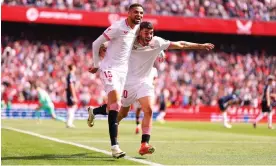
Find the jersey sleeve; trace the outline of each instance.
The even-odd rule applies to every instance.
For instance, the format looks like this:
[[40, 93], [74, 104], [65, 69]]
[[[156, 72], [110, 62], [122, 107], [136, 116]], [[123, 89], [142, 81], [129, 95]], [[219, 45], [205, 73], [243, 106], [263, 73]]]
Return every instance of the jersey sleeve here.
[[103, 36], [109, 41], [117, 37], [118, 35], [118, 27], [115, 23], [114, 25], [112, 25], [106, 29], [103, 33]]
[[169, 45], [170, 47], [171, 42], [168, 40], [166, 40], [160, 37], [155, 36], [155, 38], [157, 42], [157, 43], [161, 50], [165, 50], [168, 49]]

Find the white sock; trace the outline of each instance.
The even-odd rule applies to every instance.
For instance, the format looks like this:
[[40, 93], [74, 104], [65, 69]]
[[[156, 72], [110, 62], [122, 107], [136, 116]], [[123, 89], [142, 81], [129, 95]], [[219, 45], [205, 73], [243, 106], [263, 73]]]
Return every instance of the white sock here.
[[119, 147], [119, 145], [115, 145], [111, 146], [111, 149], [118, 149]]
[[264, 114], [265, 113], [260, 113], [258, 117], [256, 118], [255, 123], [257, 123], [261, 120], [262, 120], [265, 115], [266, 117], [266, 113]]
[[72, 106], [74, 107], [70, 107], [68, 110], [67, 125], [69, 126], [73, 125], [74, 117], [77, 106]]
[[272, 119], [273, 113], [271, 111], [268, 115], [268, 126], [272, 126]]
[[166, 112], [160, 112], [157, 118], [159, 120], [164, 120], [164, 118], [166, 114]]
[[70, 114], [70, 109], [68, 109], [67, 112], [67, 120], [66, 118], [67, 122], [66, 123], [68, 127], [70, 124], [70, 120], [69, 120], [71, 115]]
[[227, 119], [227, 112], [226, 111], [222, 113], [223, 121], [224, 126], [225, 125], [228, 124]]

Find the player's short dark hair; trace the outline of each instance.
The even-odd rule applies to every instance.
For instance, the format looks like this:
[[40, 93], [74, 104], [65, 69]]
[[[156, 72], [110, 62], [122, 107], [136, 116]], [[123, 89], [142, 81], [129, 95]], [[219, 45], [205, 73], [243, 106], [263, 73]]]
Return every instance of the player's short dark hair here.
[[151, 29], [149, 30], [154, 29], [153, 24], [149, 22], [145, 21], [144, 21], [140, 23], [140, 30], [145, 29]]
[[73, 64], [69, 64], [71, 65], [68, 65], [68, 69], [71, 71], [73, 69], [74, 65]]
[[128, 10], [130, 11], [132, 9], [136, 7], [140, 7], [143, 8], [143, 6], [142, 5], [138, 3], [135, 3], [130, 5]]
[[37, 89], [39, 87], [39, 83], [35, 81], [30, 81], [31, 87], [32, 88]]

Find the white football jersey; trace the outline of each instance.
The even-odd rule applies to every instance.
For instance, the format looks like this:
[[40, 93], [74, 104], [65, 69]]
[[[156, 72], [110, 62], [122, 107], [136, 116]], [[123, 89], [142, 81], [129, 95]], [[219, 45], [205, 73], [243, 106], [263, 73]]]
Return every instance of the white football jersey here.
[[153, 84], [154, 79], [158, 77], [158, 72], [156, 68], [154, 67], [153, 67], [150, 73], [150, 75], [149, 79], [153, 80], [152, 81]]
[[160, 53], [161, 51], [165, 50], [169, 47], [170, 43], [170, 41], [162, 39], [162, 38], [155, 36], [154, 36], [152, 40], [148, 46], [143, 46], [136, 41], [134, 43], [129, 62], [129, 65], [127, 77], [126, 84], [133, 84], [143, 82], [152, 83], [153, 79], [150, 75], [151, 75], [151, 71], [153, 67], [153, 65], [157, 57]]
[[116, 22], [109, 27], [104, 31], [103, 35], [109, 42], [106, 52], [106, 54], [100, 65], [100, 69], [105, 70], [113, 70], [122, 73], [127, 73], [130, 53], [137, 34], [137, 30], [139, 29], [139, 25], [136, 25], [133, 29], [128, 25], [126, 20], [121, 20]]

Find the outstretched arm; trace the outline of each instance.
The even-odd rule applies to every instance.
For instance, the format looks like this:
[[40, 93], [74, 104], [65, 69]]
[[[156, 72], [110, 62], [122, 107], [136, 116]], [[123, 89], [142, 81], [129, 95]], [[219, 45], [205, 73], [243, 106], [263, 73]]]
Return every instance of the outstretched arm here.
[[206, 43], [202, 44], [189, 42], [183, 41], [179, 41], [175, 42], [171, 42], [170, 47], [169, 45], [168, 49], [199, 49], [208, 50], [208, 51], [214, 48], [215, 47], [214, 45], [210, 43]]

